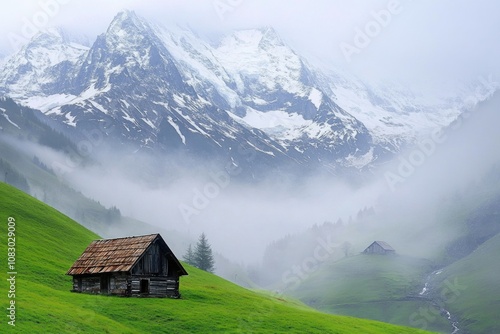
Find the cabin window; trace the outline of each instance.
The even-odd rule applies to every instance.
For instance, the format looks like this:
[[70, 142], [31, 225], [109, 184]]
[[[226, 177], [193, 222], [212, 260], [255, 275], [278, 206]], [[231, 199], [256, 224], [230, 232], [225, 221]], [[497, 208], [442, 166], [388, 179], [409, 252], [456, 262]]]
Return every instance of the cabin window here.
[[140, 282], [140, 293], [149, 293], [149, 280], [145, 279], [141, 279]]

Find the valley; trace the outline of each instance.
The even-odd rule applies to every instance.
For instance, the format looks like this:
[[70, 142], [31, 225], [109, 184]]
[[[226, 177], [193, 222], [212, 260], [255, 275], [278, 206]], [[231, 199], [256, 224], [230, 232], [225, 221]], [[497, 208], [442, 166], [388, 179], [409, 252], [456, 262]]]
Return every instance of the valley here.
[[[487, 334], [500, 332], [497, 316], [500, 306], [498, 253], [500, 245], [500, 113], [500, 86], [491, 73], [475, 72], [473, 79], [459, 80], [450, 75], [451, 86], [432, 82], [430, 72], [440, 73], [443, 63], [426, 73], [415, 62], [411, 80], [425, 80], [424, 88], [396, 81], [378, 81], [353, 70], [356, 65], [368, 72], [379, 70], [371, 62], [372, 52], [381, 51], [385, 36], [370, 36], [374, 44], [353, 68], [319, 62], [281, 26], [250, 24], [207, 32], [150, 15], [144, 17], [133, 10], [120, 10], [96, 25], [96, 36], [88, 39], [60, 28], [40, 28], [20, 47], [0, 59], [0, 212], [3, 222], [0, 252], [10, 254], [9, 228], [15, 223], [15, 279], [1, 279], [2, 301], [16, 317], [1, 324], [1, 332], [42, 333], [401, 333]], [[65, 273], [92, 240], [144, 235], [160, 233], [190, 275], [181, 277], [180, 298], [129, 298], [70, 292], [73, 282]], [[214, 251], [214, 275], [187, 264], [188, 252], [201, 234], [206, 235]], [[458, 74], [473, 71], [472, 66], [461, 66]], [[398, 61], [387, 68], [395, 76]], [[433, 53], [415, 48], [415, 54]], [[306, 35], [313, 42], [320, 37]]]

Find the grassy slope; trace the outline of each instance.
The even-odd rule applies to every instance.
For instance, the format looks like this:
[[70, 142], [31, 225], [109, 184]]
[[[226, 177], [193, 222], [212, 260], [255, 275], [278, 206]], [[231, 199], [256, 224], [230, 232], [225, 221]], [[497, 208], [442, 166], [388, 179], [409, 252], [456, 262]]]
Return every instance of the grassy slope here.
[[468, 256], [447, 267], [437, 278], [439, 279], [437, 291], [440, 295], [444, 295], [443, 305], [454, 314], [460, 316], [461, 321], [459, 327], [474, 333], [500, 333], [500, 323], [498, 319], [500, 308], [500, 265], [498, 261], [498, 254], [500, 254], [500, 233], [486, 242]]
[[[321, 314], [293, 301], [254, 292], [241, 288], [218, 277], [187, 266], [190, 275], [181, 279], [181, 291], [183, 296], [182, 300], [123, 298], [69, 293], [71, 279], [63, 274], [90, 242], [98, 236], [72, 221], [55, 210], [7, 185], [0, 183], [0, 205], [1, 235], [0, 254], [6, 258], [6, 231], [7, 219], [10, 215], [16, 219], [17, 235], [17, 289], [16, 293], [17, 319], [15, 330], [7, 325], [5, 315], [0, 325], [0, 332], [35, 333], [209, 333], [217, 332], [302, 333], [421, 333], [416, 330], [366, 320]], [[4, 267], [0, 285], [2, 305], [7, 305], [5, 271]]]
[[[32, 161], [33, 157], [32, 155], [19, 152], [17, 148], [5, 142], [0, 139], [0, 150], [3, 159], [12, 165], [16, 170], [27, 178], [31, 188], [31, 193], [36, 195], [36, 197], [42, 199], [46, 197], [45, 201], [74, 217], [77, 211], [85, 212], [85, 217], [78, 220], [95, 230], [106, 230], [102, 223], [102, 219], [105, 215], [105, 208], [96, 202], [87, 198], [80, 193], [72, 189], [54, 175], [36, 166]], [[0, 180], [3, 180], [3, 176]]]
[[[338, 314], [368, 318], [395, 324], [408, 325], [413, 325], [410, 316], [423, 307], [427, 307], [427, 301], [415, 297], [421, 289], [426, 273], [431, 271], [429, 261], [396, 255], [397, 256], [364, 255], [361, 254], [328, 264], [306, 280], [295, 290], [291, 292], [293, 296], [322, 311]], [[428, 327], [437, 331], [447, 331], [451, 327], [445, 319], [439, 318]]]

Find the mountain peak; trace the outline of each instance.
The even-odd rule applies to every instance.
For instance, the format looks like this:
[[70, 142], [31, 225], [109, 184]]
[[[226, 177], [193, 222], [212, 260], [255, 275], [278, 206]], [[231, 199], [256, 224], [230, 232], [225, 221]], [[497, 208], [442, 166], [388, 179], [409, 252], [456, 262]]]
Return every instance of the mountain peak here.
[[123, 10], [116, 15], [110, 24], [108, 28], [107, 32], [112, 34], [115, 33], [121, 34], [119, 33], [123, 31], [137, 30], [141, 31], [148, 25], [136, 15], [134, 11], [127, 10]]
[[114, 18], [112, 22], [118, 21], [135, 20], [139, 20], [138, 16], [136, 15], [135, 11], [126, 9], [117, 13]]
[[55, 45], [64, 43], [65, 41], [64, 34], [60, 28], [48, 28], [41, 31], [34, 35], [28, 44], [25, 45], [25, 50], [33, 47], [40, 47], [51, 48]]
[[[410, 137], [413, 124], [421, 123], [419, 114], [407, 116], [401, 121], [401, 115], [392, 111], [407, 106], [419, 109], [412, 102], [406, 103], [407, 94], [382, 94], [341, 75], [332, 78], [312, 68], [282, 39], [274, 28], [268, 26], [232, 32], [216, 47], [183, 28], [172, 29], [150, 23], [131, 10], [124, 10], [114, 17], [107, 30], [97, 38], [90, 48], [77, 45], [74, 38], [57, 29], [50, 29], [35, 36], [30, 46], [18, 52], [0, 66], [0, 93], [6, 93], [45, 111], [58, 121], [81, 130], [94, 129], [103, 119], [116, 127], [112, 137], [146, 148], [186, 149], [190, 152], [212, 153], [239, 158], [231, 149], [241, 140], [247, 140], [249, 149], [255, 148], [265, 164], [272, 160], [293, 159], [304, 163], [339, 164], [343, 161], [358, 168], [361, 164], [386, 152], [390, 153], [417, 137]], [[451, 116], [443, 115], [443, 124], [454, 115], [446, 111]]]
[[273, 27], [268, 26], [260, 29], [259, 29], [262, 34], [262, 37], [261, 44], [268, 42], [272, 43], [274, 45], [284, 46], [284, 43], [277, 32], [276, 31]]
[[0, 84], [11, 96], [22, 95], [26, 96], [46, 93], [50, 92], [53, 83], [57, 82], [62, 78], [69, 78], [68, 71], [70, 70], [66, 67], [77, 63], [80, 56], [86, 52], [87, 48], [81, 45], [75, 43], [71, 43], [66, 34], [59, 28], [49, 28], [38, 33], [25, 45], [17, 52], [5, 59], [0, 72]]
[[152, 34], [154, 34], [151, 28], [147, 22], [135, 14], [135, 12], [128, 10], [124, 10], [116, 15], [110, 24], [105, 34], [101, 35], [101, 38], [105, 40], [106, 45], [112, 49], [122, 52], [128, 53], [134, 50], [141, 52], [145, 52], [147, 48], [147, 41]]

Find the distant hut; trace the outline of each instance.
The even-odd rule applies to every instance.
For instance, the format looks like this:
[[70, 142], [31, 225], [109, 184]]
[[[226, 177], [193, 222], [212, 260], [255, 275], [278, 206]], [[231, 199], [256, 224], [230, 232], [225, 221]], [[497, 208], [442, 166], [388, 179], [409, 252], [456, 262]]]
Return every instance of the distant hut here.
[[91, 243], [66, 274], [73, 276], [73, 292], [130, 296], [157, 297], [166, 297], [179, 298], [179, 277], [188, 274], [161, 236], [157, 234], [113, 239], [96, 240]]
[[387, 243], [383, 241], [375, 241], [362, 252], [365, 254], [379, 254], [384, 255], [395, 254], [395, 249], [393, 248]]

